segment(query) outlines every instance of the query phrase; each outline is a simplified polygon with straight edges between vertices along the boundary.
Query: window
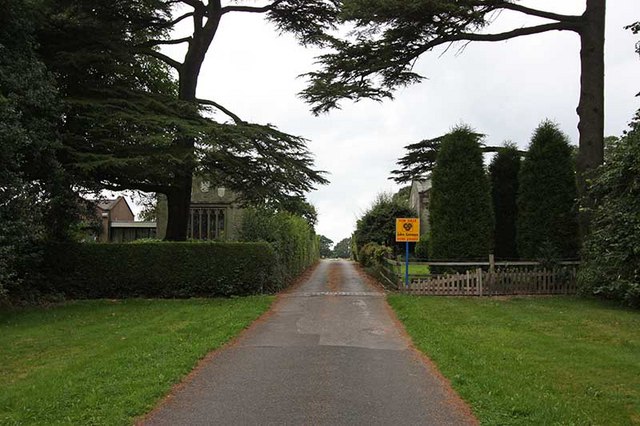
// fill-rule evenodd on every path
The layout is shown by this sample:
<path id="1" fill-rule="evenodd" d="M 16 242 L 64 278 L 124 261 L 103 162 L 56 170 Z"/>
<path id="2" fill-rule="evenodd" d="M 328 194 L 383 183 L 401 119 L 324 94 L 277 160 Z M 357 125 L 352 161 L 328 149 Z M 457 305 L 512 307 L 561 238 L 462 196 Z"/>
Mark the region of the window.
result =
<path id="1" fill-rule="evenodd" d="M 188 229 L 188 238 L 198 240 L 220 240 L 224 239 L 226 226 L 226 207 L 205 206 L 191 205 Z"/>

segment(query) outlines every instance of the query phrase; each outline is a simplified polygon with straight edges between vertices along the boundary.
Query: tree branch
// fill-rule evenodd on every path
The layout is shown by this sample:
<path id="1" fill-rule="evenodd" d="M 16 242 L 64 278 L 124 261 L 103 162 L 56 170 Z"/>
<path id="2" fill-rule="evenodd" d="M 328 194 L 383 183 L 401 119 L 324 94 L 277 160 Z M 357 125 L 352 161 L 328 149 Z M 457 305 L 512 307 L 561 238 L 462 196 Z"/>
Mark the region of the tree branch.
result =
<path id="1" fill-rule="evenodd" d="M 521 5 L 508 2 L 504 2 L 496 6 L 496 9 L 505 9 L 520 12 L 532 16 L 559 21 L 560 22 L 579 22 L 583 19 L 581 16 L 571 15 L 565 15 L 548 12 L 530 8 Z"/>
<path id="2" fill-rule="evenodd" d="M 190 6 L 196 10 L 203 10 L 206 8 L 204 4 L 199 0 L 179 0 L 177 1 L 186 4 Z"/>
<path id="3" fill-rule="evenodd" d="M 244 120 L 240 119 L 237 115 L 233 113 L 229 110 L 221 105 L 213 101 L 209 100 L 200 99 L 196 99 L 196 102 L 203 105 L 207 105 L 212 106 L 218 109 L 228 116 L 233 119 L 233 121 L 237 124 L 241 124 L 246 123 Z"/>
<path id="4" fill-rule="evenodd" d="M 230 12 L 240 12 L 259 13 L 263 13 L 268 12 L 274 9 L 279 4 L 285 0 L 275 0 L 274 2 L 266 6 L 261 7 L 241 6 L 226 6 L 221 9 L 221 15 Z"/>
<path id="5" fill-rule="evenodd" d="M 437 46 L 447 43 L 459 41 L 480 41 L 493 42 L 502 41 L 523 36 L 558 30 L 560 31 L 565 30 L 580 32 L 580 27 L 577 23 L 559 22 L 530 27 L 525 27 L 501 33 L 489 34 L 462 33 L 444 37 L 440 37 L 433 40 L 420 47 L 412 56 L 415 57 Z"/>
<path id="6" fill-rule="evenodd" d="M 172 45 L 179 44 L 192 41 L 192 37 L 188 36 L 190 37 L 186 37 L 179 39 L 171 40 L 150 40 L 144 43 L 138 45 L 137 47 L 149 47 L 159 45 Z"/>
<path id="7" fill-rule="evenodd" d="M 151 49 L 143 49 L 139 53 L 148 55 L 160 60 L 164 62 L 178 71 L 181 71 L 183 64 L 155 50 Z"/>

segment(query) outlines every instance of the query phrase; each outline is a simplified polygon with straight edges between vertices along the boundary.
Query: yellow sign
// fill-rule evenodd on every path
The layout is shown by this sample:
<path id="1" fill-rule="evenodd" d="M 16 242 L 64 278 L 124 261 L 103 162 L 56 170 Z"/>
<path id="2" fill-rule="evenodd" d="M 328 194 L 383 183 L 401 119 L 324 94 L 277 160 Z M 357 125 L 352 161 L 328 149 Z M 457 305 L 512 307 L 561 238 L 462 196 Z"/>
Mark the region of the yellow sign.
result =
<path id="1" fill-rule="evenodd" d="M 396 218 L 396 242 L 418 242 L 420 238 L 420 218 Z"/>

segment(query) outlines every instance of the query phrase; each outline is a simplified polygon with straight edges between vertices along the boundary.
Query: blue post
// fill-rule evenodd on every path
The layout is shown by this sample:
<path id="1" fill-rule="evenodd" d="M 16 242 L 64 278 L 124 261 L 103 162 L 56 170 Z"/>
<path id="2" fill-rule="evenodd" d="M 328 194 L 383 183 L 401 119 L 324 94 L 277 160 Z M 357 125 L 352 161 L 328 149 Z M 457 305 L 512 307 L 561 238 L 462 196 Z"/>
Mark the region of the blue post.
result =
<path id="1" fill-rule="evenodd" d="M 406 253 L 405 260 L 406 258 L 405 267 L 405 287 L 408 288 L 409 286 L 409 243 L 407 240 L 406 245 Z"/>

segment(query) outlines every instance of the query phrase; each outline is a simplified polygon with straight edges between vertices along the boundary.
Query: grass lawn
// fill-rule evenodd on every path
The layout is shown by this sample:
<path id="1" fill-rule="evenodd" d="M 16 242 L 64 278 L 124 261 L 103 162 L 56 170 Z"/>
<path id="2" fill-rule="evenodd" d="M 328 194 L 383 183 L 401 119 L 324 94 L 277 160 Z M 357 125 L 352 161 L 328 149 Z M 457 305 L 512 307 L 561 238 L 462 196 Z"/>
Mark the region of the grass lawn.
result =
<path id="1" fill-rule="evenodd" d="M 266 296 L 230 299 L 91 301 L 75 302 L 48 309 L 32 309 L 0 314 L 0 425 L 22 424 L 130 424 L 135 417 L 147 412 L 207 353 L 228 341 L 269 308 L 273 298 Z"/>
<path id="2" fill-rule="evenodd" d="M 519 298 L 500 300 L 485 298 L 451 298 L 390 295 L 389 302 L 407 329 L 417 347 L 431 358 L 460 394 L 471 406 L 482 423 L 494 425 L 531 424 L 595 425 L 627 425 L 640 424 L 640 312 L 622 309 L 600 302 L 569 297 Z"/>
<path id="3" fill-rule="evenodd" d="M 431 272 L 428 265 L 420 265 L 409 263 L 409 275 L 427 275 Z M 394 267 L 396 274 L 400 277 L 404 277 L 405 271 L 405 265 L 403 262 L 402 265 Z"/>

